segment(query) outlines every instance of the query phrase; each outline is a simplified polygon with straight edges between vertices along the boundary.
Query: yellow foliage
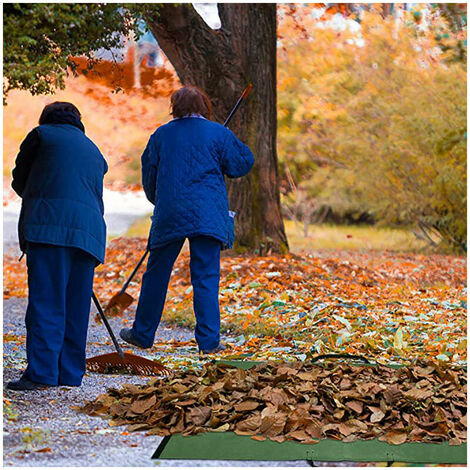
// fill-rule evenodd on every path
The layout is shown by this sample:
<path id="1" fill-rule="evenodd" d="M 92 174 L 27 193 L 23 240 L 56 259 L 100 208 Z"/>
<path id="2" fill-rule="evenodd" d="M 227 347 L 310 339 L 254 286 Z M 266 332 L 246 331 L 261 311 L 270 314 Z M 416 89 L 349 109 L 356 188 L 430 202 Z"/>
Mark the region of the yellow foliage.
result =
<path id="1" fill-rule="evenodd" d="M 278 76 L 282 85 L 279 89 L 279 128 L 278 151 L 281 162 L 288 165 L 295 180 L 315 197 L 317 201 L 330 206 L 342 201 L 360 207 L 388 223 L 415 223 L 439 232 L 445 241 L 459 248 L 466 248 L 466 64 L 458 61 L 449 62 L 436 41 L 433 28 L 427 31 L 409 27 L 409 17 L 398 20 L 391 16 L 384 19 L 377 11 L 363 12 L 360 30 L 354 32 L 348 28 L 340 31 L 312 19 L 309 5 L 297 12 L 296 22 L 303 22 L 302 35 L 291 18 L 281 16 Z"/>

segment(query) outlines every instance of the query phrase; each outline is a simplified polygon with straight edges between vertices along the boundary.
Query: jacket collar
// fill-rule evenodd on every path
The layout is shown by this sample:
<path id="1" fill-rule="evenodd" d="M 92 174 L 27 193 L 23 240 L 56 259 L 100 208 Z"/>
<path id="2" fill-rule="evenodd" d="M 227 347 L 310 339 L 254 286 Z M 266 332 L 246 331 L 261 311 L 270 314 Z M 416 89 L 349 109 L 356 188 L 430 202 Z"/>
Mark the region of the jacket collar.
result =
<path id="1" fill-rule="evenodd" d="M 60 111 L 58 110 L 48 115 L 46 119 L 42 124 L 69 124 L 75 126 L 83 132 L 85 132 L 85 129 L 82 122 L 81 122 L 80 118 L 73 113 L 69 111 Z"/>

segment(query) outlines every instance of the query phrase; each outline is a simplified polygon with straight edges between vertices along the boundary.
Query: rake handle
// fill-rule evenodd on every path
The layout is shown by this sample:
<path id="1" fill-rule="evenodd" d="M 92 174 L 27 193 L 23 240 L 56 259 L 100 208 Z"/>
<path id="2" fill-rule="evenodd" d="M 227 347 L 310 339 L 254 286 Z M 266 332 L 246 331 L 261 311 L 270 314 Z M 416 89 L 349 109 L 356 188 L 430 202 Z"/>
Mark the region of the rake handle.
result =
<path id="1" fill-rule="evenodd" d="M 251 82 L 245 89 L 240 97 L 236 103 L 234 107 L 225 121 L 223 125 L 227 128 L 228 124 L 239 107 L 244 99 L 247 97 L 251 90 L 253 86 Z"/>
<path id="2" fill-rule="evenodd" d="M 104 312 L 100 303 L 93 290 L 92 292 L 92 298 L 96 307 L 105 326 L 113 342 L 117 352 L 122 359 L 124 359 L 124 354 L 109 324 L 109 323 L 104 314 Z"/>
<path id="3" fill-rule="evenodd" d="M 135 275 L 144 261 L 149 252 L 148 246 L 145 252 L 134 269 L 129 277 L 123 286 L 119 294 L 122 295 L 126 290 Z"/>

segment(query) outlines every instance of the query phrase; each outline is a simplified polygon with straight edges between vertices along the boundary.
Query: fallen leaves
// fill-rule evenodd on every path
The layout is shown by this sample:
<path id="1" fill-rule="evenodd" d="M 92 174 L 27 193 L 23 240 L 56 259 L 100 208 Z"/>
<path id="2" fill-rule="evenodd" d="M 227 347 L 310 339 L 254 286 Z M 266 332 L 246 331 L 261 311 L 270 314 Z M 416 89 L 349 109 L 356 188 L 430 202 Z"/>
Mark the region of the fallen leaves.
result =
<path id="1" fill-rule="evenodd" d="M 364 355 L 384 363 L 406 363 L 417 358 L 436 358 L 442 362 L 462 364 L 466 361 L 466 262 L 464 257 L 437 255 L 399 254 L 388 252 L 331 252 L 300 256 L 292 254 L 266 257 L 233 255 L 223 256 L 221 262 L 220 302 L 222 331 L 231 336 L 231 348 L 220 355 L 239 357 L 246 355 L 259 360 L 303 360 L 315 353 L 341 352 Z M 121 288 L 145 250 L 146 240 L 141 238 L 119 238 L 111 241 L 107 250 L 106 264 L 97 267 L 95 278 L 95 290 L 104 305 Z M 188 253 L 182 253 L 175 264 L 163 318 L 167 324 L 193 326 L 194 322 Z M 148 352 L 156 356 L 165 355 L 165 365 L 175 368 L 191 366 L 197 359 L 197 349 L 182 342 L 161 342 Z M 27 292 L 25 263 L 7 256 L 4 260 L 4 297 L 25 296 Z M 143 266 L 128 288 L 128 293 L 138 299 Z M 126 311 L 123 323 L 131 321 Z"/>
<path id="2" fill-rule="evenodd" d="M 449 441 L 453 445 L 466 441 L 466 370 L 431 361 L 417 363 L 412 366 L 395 369 L 384 366 L 355 366 L 342 363 L 326 362 L 321 366 L 306 362 L 293 363 L 261 363 L 247 370 L 221 363 L 205 363 L 201 371 L 178 371 L 172 378 L 151 380 L 148 385 L 126 385 L 119 389 L 111 389 L 85 405 L 81 410 L 89 414 L 107 417 L 113 425 L 129 425 L 128 431 L 147 430 L 153 434 L 168 435 L 178 433 L 189 435 L 204 432 L 219 432 L 232 431 L 240 435 L 249 435 L 258 440 L 271 439 L 278 442 L 288 439 L 312 444 L 325 437 L 352 442 L 357 439 L 378 439 L 396 445 L 409 441 L 430 442 Z M 305 391 L 304 384 L 311 379 L 314 386 Z"/>

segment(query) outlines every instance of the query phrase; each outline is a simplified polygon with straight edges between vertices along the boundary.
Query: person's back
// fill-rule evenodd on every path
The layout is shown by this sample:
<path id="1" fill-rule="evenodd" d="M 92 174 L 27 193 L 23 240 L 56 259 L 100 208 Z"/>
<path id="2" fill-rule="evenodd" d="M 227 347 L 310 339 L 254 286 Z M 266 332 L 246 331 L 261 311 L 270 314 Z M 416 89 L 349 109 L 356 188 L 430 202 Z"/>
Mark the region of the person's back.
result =
<path id="1" fill-rule="evenodd" d="M 183 87 L 171 96 L 173 120 L 159 128 L 150 138 L 142 157 L 142 174 L 143 186 L 147 197 L 155 206 L 149 238 L 150 257 L 143 278 L 140 297 L 132 329 L 122 329 L 120 335 L 123 340 L 139 347 L 148 348 L 152 346 L 163 309 L 172 268 L 186 238 L 189 238 L 191 279 L 193 287 L 193 302 L 196 319 L 195 335 L 200 351 L 204 353 L 216 352 L 224 348 L 220 343 L 220 313 L 218 299 L 220 272 L 220 249 L 231 247 L 234 237 L 234 215 L 229 209 L 224 175 L 235 178 L 247 174 L 254 163 L 254 157 L 249 148 L 235 137 L 233 133 L 222 125 L 210 121 L 211 109 L 209 98 L 200 90 L 194 87 Z"/>
<path id="2" fill-rule="evenodd" d="M 235 137 L 231 131 L 217 123 L 198 117 L 186 117 L 173 120 L 158 129 L 151 138 L 149 143 L 152 163 L 159 166 L 155 180 L 153 173 L 151 182 L 145 179 L 146 173 L 143 168 L 144 183 L 149 199 L 155 203 L 154 217 L 150 239 L 150 247 L 157 246 L 174 239 L 200 235 L 212 236 L 218 239 L 225 245 L 230 246 L 233 239 L 224 175 L 231 177 L 238 177 L 247 173 L 253 164 L 253 157 L 251 151 Z"/>
<path id="3" fill-rule="evenodd" d="M 78 246 L 93 255 L 100 261 L 104 261 L 106 237 L 106 229 L 103 217 L 104 210 L 102 200 L 103 176 L 107 169 L 106 163 L 97 147 L 79 128 L 72 124 L 44 124 L 35 128 L 39 141 L 24 189 L 22 193 L 23 203 L 20 227 L 20 238 L 23 244 L 25 241 Z"/>

